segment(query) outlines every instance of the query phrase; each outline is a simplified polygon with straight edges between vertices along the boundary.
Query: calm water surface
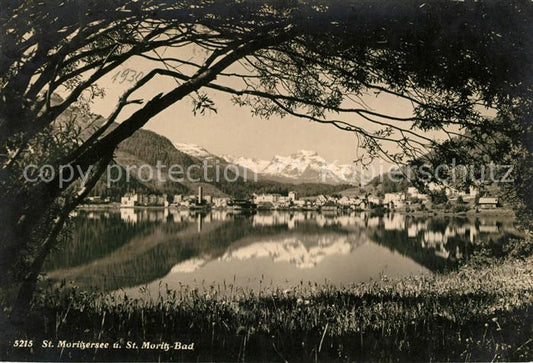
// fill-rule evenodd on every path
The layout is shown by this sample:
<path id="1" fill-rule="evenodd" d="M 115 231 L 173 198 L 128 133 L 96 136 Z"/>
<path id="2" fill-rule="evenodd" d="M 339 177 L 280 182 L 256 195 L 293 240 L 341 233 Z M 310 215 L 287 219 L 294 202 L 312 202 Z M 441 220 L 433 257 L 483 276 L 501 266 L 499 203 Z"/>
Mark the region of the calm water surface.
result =
<path id="1" fill-rule="evenodd" d="M 124 290 L 133 296 L 142 288 L 155 293 L 163 286 L 176 289 L 181 285 L 199 288 L 226 284 L 258 291 L 273 288 L 288 288 L 303 283 L 326 283 L 341 286 L 378 278 L 383 274 L 393 277 L 434 273 L 454 266 L 461 260 L 466 259 L 482 241 L 502 242 L 514 231 L 512 220 L 499 217 L 479 216 L 475 218 L 423 218 L 394 214 L 375 216 L 367 213 L 323 214 L 316 212 L 263 212 L 253 215 L 236 215 L 221 210 L 202 215 L 187 211 L 148 209 L 119 209 L 103 211 L 79 211 L 73 222 L 73 241 L 68 246 L 55 252 L 48 261 L 46 268 L 48 279 L 72 281 L 82 287 L 95 287 L 104 291 Z"/>

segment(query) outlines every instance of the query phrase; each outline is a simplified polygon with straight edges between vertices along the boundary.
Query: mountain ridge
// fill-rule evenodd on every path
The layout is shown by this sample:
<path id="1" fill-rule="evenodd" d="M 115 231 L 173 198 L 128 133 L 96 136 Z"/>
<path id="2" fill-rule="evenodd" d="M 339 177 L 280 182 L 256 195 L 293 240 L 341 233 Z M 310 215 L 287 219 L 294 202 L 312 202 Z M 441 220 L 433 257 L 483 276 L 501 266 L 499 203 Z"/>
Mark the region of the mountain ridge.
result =
<path id="1" fill-rule="evenodd" d="M 275 155 L 269 160 L 267 160 L 244 156 L 235 156 L 224 154 L 218 156 L 212 153 L 203 147 L 195 144 L 174 143 L 175 147 L 182 152 L 194 157 L 204 160 L 214 158 L 249 170 L 257 175 L 258 179 L 292 183 L 294 184 L 311 183 L 336 184 L 357 184 L 358 181 L 352 166 L 347 164 L 338 164 L 335 162 L 329 162 L 315 151 L 311 150 L 298 150 L 288 156 L 279 155 Z"/>
<path id="2" fill-rule="evenodd" d="M 88 196 L 108 197 L 113 201 L 120 201 L 121 196 L 128 192 L 156 194 L 196 194 L 198 186 L 203 186 L 206 195 L 240 198 L 249 198 L 254 193 L 278 193 L 287 195 L 289 191 L 295 191 L 302 196 L 337 193 L 349 187 L 343 184 L 335 185 L 316 183 L 291 184 L 287 179 L 265 178 L 255 180 L 253 172 L 244 166 L 235 164 L 236 168 L 231 168 L 216 180 L 216 170 L 212 167 L 218 165 L 223 168 L 228 165 L 228 161 L 205 150 L 195 145 L 181 143 L 177 143 L 180 148 L 185 148 L 187 152 L 180 151 L 170 139 L 153 131 L 140 129 L 119 144 L 115 151 L 113 161 L 118 167 L 110 168 L 113 180 L 107 180 L 107 173 L 104 173 Z M 58 130 L 73 123 L 80 129 L 79 138 L 80 143 L 88 139 L 92 133 L 108 121 L 101 115 L 83 111 L 73 105 L 63 113 L 54 126 Z M 163 170 L 168 172 L 170 166 L 177 165 L 190 172 L 183 180 L 175 181 L 168 180 L 163 181 L 155 179 L 144 181 L 146 174 L 156 175 L 158 161 L 168 168 Z M 104 135 L 114 130 L 120 124 L 114 123 L 107 128 Z M 143 166 L 141 174 L 129 173 L 128 179 L 128 170 L 139 170 Z M 55 93 L 52 100 L 55 104 L 62 98 Z M 208 163 L 207 172 L 201 168 L 206 159 Z M 241 177 L 247 173 L 248 178 Z"/>

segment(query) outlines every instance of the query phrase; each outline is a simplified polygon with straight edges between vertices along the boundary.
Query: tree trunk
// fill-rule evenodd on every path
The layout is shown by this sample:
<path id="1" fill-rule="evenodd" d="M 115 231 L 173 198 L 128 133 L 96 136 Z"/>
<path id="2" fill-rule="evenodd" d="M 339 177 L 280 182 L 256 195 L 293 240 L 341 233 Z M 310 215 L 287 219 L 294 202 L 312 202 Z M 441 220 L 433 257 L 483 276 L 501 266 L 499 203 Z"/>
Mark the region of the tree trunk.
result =
<path id="1" fill-rule="evenodd" d="M 39 250 L 21 284 L 18 290 L 18 294 L 13 306 L 11 317 L 11 321 L 15 324 L 23 321 L 30 309 L 32 300 L 37 286 L 38 279 L 45 261 L 53 247 L 56 245 L 58 236 L 69 217 L 69 215 L 88 194 L 104 172 L 106 167 L 112 159 L 114 148 L 104 153 L 104 157 L 99 162 L 99 166 L 89 180 L 84 186 L 84 190 L 73 198 L 70 202 L 66 203 L 59 215 L 54 220 L 52 225 L 48 227 L 50 230 L 49 234 L 42 239 Z"/>

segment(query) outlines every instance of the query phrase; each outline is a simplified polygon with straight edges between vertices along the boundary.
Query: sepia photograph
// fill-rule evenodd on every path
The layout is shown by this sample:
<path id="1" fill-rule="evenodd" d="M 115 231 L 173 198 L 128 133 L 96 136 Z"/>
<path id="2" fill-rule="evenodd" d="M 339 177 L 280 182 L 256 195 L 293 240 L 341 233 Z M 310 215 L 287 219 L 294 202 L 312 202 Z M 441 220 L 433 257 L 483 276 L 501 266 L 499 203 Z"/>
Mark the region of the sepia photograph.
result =
<path id="1" fill-rule="evenodd" d="M 532 0 L 0 0 L 0 361 L 39 362 L 345 362 L 458 362 L 533 361 L 533 6 Z"/>

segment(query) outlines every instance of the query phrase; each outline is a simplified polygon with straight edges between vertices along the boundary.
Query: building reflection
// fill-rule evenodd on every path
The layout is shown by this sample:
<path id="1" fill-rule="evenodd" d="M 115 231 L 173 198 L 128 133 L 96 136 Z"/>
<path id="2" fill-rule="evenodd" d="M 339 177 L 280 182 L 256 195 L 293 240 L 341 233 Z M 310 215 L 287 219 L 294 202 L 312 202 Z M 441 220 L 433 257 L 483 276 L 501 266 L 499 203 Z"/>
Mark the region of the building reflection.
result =
<path id="1" fill-rule="evenodd" d="M 243 215 L 235 214 L 225 210 L 214 210 L 207 213 L 201 213 L 184 210 L 156 208 L 120 208 L 120 220 L 126 224 L 151 223 L 195 223 L 197 232 L 201 232 L 206 225 L 216 222 L 223 222 L 232 220 L 236 218 L 245 218 L 250 219 L 253 226 L 258 228 L 277 226 L 292 230 L 303 224 L 312 224 L 319 227 L 336 226 L 345 228 L 351 231 L 360 230 L 367 231 L 376 238 L 390 238 L 409 241 L 424 249 L 433 251 L 435 255 L 446 259 L 450 258 L 461 259 L 469 248 L 464 245 L 474 245 L 480 240 L 488 238 L 497 239 L 506 233 L 514 230 L 512 220 L 502 222 L 495 218 L 481 216 L 472 218 L 434 217 L 414 217 L 403 214 L 393 213 L 382 215 L 373 215 L 363 212 L 355 212 L 340 214 L 331 213 L 325 214 L 315 211 L 279 211 L 263 212 L 253 215 Z M 109 217 L 109 212 L 90 212 L 85 216 L 90 219 L 105 218 Z"/>
<path id="2" fill-rule="evenodd" d="M 385 255 L 395 259 L 399 256 L 407 257 L 402 263 L 412 262 L 430 271 L 441 271 L 457 265 L 458 260 L 467 258 L 485 241 L 502 241 L 514 231 L 513 220 L 499 217 L 477 216 L 457 218 L 444 216 L 418 217 L 395 213 L 380 215 L 356 212 L 340 214 L 330 213 L 326 215 L 316 211 L 276 211 L 253 214 L 237 214 L 221 210 L 214 210 L 208 213 L 150 208 L 125 208 L 120 210 L 90 211 L 80 210 L 73 218 L 73 238 L 68 248 L 55 251 L 47 262 L 46 270 L 51 278 L 64 279 L 71 278 L 87 284 L 112 289 L 142 284 L 164 276 L 172 270 L 180 272 L 195 271 L 211 261 L 213 266 L 223 263 L 240 264 L 255 272 L 255 262 L 268 260 L 278 264 L 272 271 L 277 271 L 279 266 L 291 265 L 299 271 L 318 271 L 326 265 L 333 269 L 352 260 L 342 257 L 360 255 L 356 263 L 374 265 Z"/>

